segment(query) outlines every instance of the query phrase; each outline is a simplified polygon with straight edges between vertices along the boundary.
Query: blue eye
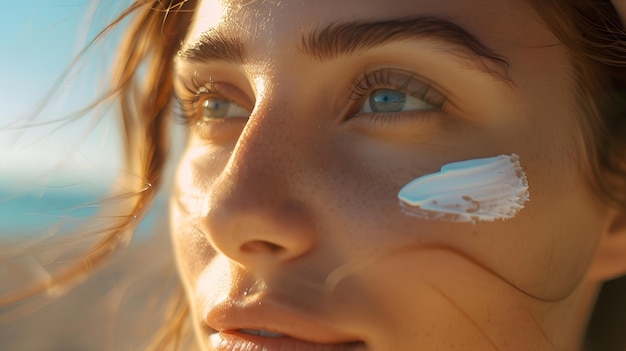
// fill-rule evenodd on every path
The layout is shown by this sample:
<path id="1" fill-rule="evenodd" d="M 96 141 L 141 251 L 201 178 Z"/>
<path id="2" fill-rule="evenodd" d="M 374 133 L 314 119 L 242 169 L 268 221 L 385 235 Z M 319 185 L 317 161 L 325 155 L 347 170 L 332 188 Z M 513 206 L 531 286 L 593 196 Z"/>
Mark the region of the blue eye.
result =
<path id="1" fill-rule="evenodd" d="M 204 120 L 225 118 L 232 117 L 246 117 L 250 115 L 250 112 L 243 107 L 229 100 L 218 98 L 207 98 L 202 104 L 202 119 Z"/>
<path id="2" fill-rule="evenodd" d="M 436 107 L 416 97 L 409 95 L 399 90 L 387 89 L 378 89 L 371 92 L 369 96 L 361 108 L 360 113 L 388 113 L 412 111 L 423 110 L 429 110 Z"/>

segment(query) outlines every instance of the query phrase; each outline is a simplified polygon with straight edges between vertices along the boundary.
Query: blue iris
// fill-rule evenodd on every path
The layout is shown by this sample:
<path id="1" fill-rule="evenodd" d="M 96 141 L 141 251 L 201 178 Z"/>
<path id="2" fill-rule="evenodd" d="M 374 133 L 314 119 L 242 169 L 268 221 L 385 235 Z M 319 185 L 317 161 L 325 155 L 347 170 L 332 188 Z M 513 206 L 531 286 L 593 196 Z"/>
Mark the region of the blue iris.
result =
<path id="1" fill-rule="evenodd" d="M 372 92 L 369 97 L 369 105 L 373 113 L 374 112 L 398 112 L 402 111 L 405 105 L 406 99 L 406 94 L 402 92 L 397 90 L 383 89 L 379 89 Z"/>

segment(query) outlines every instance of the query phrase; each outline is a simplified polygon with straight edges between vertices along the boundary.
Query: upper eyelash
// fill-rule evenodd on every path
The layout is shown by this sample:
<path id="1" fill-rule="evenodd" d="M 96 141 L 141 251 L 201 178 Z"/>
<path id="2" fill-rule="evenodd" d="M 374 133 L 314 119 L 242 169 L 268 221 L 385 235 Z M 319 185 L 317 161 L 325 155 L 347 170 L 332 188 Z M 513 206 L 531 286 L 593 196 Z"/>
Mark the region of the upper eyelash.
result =
<path id="1" fill-rule="evenodd" d="M 192 98 L 184 97 L 180 94 L 176 92 L 174 93 L 174 97 L 177 102 L 177 108 L 174 112 L 177 121 L 185 125 L 189 124 L 192 121 L 197 108 L 197 103 L 203 96 L 210 95 L 220 95 L 214 84 L 212 78 L 209 78 L 209 82 L 204 81 L 195 73 L 190 80 L 183 83 L 182 85 L 185 89 L 185 95 L 192 96 Z"/>
<path id="2" fill-rule="evenodd" d="M 190 81 L 191 85 L 187 84 L 183 84 L 188 93 L 194 97 L 188 101 L 192 103 L 196 103 L 202 96 L 209 95 L 218 95 L 218 92 L 214 84 L 212 77 L 210 77 L 208 82 L 201 79 L 198 74 L 194 74 Z"/>
<path id="3" fill-rule="evenodd" d="M 356 100 L 361 100 L 375 88 L 391 88 L 405 91 L 411 95 L 425 100 L 426 102 L 433 103 L 434 106 L 440 107 L 444 103 L 440 101 L 434 102 L 428 101 L 427 94 L 433 90 L 432 85 L 417 78 L 418 76 L 413 73 L 396 70 L 378 70 L 364 73 L 360 79 L 355 83 L 352 90 L 351 99 Z M 420 89 L 417 91 L 409 91 L 409 85 L 415 81 L 420 81 Z M 394 74 L 403 77 L 403 82 L 394 81 L 391 77 Z"/>
<path id="4" fill-rule="evenodd" d="M 382 87 L 392 85 L 397 88 L 406 89 L 406 87 L 414 77 L 414 75 L 407 76 L 407 83 L 403 86 L 396 86 L 396 84 L 391 83 L 389 79 L 391 72 L 384 70 L 379 70 L 377 71 L 364 73 L 362 77 L 356 83 L 353 88 L 353 98 L 361 98 L 365 96 L 371 89 L 378 87 Z"/>

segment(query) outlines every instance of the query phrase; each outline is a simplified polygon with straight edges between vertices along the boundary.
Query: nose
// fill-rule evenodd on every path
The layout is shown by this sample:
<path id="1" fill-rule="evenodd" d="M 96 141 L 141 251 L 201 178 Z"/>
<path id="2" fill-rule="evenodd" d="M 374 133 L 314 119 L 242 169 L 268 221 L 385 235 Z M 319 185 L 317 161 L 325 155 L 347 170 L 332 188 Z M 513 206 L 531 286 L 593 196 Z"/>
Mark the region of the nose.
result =
<path id="1" fill-rule="evenodd" d="M 247 126 L 241 135 L 226 166 L 211 187 L 208 210 L 205 220 L 207 232 L 214 247 L 225 255 L 247 267 L 258 267 L 261 261 L 284 262 L 293 260 L 304 255 L 314 247 L 316 239 L 316 229 L 311 212 L 302 198 L 302 184 L 294 180 L 297 176 L 297 162 L 305 162 L 302 158 L 294 157 L 300 147 L 287 136 L 293 134 L 284 126 L 262 122 Z"/>

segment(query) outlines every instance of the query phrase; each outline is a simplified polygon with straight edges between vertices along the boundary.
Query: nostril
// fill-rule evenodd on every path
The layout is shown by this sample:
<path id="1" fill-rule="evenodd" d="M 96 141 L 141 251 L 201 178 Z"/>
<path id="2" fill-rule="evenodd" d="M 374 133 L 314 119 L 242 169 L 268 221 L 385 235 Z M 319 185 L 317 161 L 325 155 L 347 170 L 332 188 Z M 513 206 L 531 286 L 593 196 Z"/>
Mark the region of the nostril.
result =
<path id="1" fill-rule="evenodd" d="M 286 262 L 298 258 L 313 249 L 317 236 L 315 224 L 306 210 L 296 204 L 289 198 L 281 198 L 275 199 L 262 193 L 255 194 L 254 189 L 248 192 L 242 191 L 254 187 L 237 184 L 238 188 L 222 193 L 215 193 L 216 196 L 211 198 L 212 208 L 205 218 L 205 231 L 210 236 L 212 245 L 218 250 L 233 260 L 250 267 L 258 263 L 254 261 L 259 259 L 265 262 L 269 259 L 279 262 Z"/>
<path id="2" fill-rule="evenodd" d="M 259 240 L 250 241 L 245 243 L 241 246 L 241 251 L 247 253 L 279 253 L 285 249 L 279 245 L 266 241 Z"/>

